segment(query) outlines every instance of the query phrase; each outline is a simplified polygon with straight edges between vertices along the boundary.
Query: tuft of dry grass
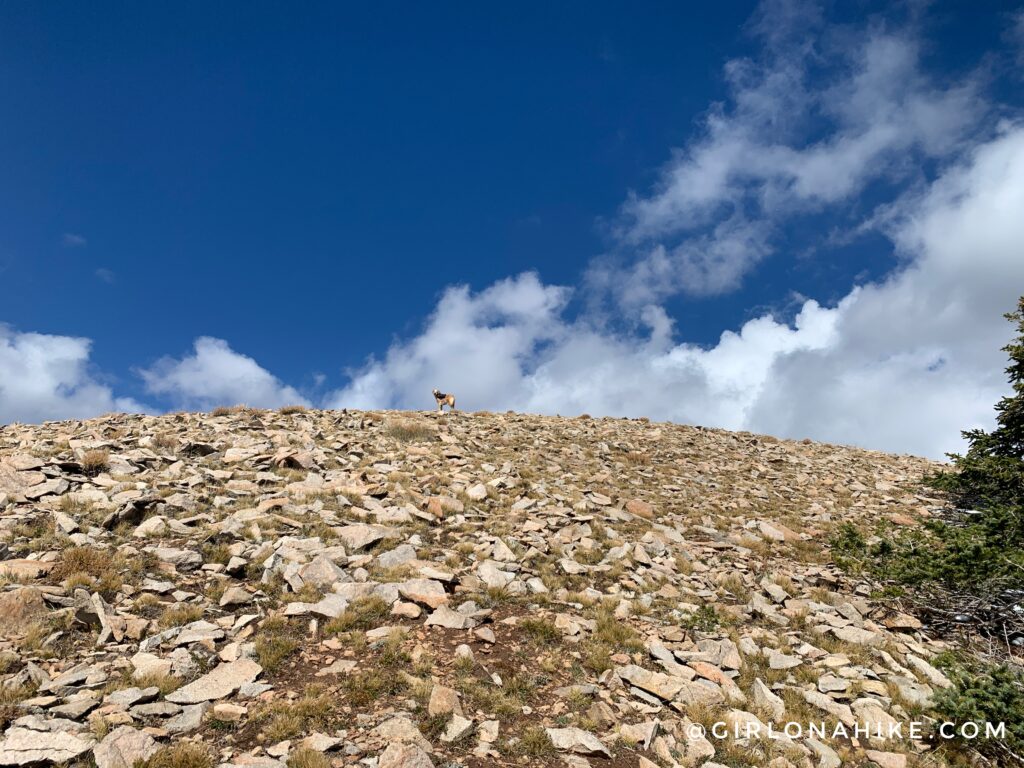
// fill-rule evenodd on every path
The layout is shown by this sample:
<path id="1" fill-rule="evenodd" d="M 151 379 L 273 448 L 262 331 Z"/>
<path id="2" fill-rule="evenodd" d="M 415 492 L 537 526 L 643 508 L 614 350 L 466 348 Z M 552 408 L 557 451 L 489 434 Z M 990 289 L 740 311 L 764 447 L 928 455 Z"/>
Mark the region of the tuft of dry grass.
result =
<path id="1" fill-rule="evenodd" d="M 198 621 L 203 616 L 203 610 L 202 606 L 189 604 L 177 604 L 168 607 L 161 615 L 158 620 L 159 625 L 164 628 L 168 628 L 186 625 L 194 621 Z"/>
<path id="2" fill-rule="evenodd" d="M 210 413 L 210 415 L 216 417 L 244 413 L 252 409 L 242 403 L 238 405 L 230 406 L 220 406 L 213 409 Z"/>
<path id="3" fill-rule="evenodd" d="M 331 768 L 331 763 L 326 756 L 321 753 L 309 748 L 301 748 L 292 754 L 288 759 L 287 764 L 288 768 Z"/>
<path id="4" fill-rule="evenodd" d="M 408 668 L 411 662 L 410 655 L 403 650 L 404 635 L 400 634 L 391 636 L 381 644 L 378 655 L 370 660 L 366 668 L 345 676 L 341 682 L 341 688 L 345 695 L 344 700 L 355 707 L 367 707 L 379 703 L 384 697 L 398 694 L 407 690 L 409 686 L 407 679 L 399 671 Z"/>
<path id="5" fill-rule="evenodd" d="M 751 596 L 749 587 L 747 587 L 742 578 L 736 571 L 717 578 L 718 585 L 733 597 L 738 603 L 745 603 L 749 601 Z"/>
<path id="6" fill-rule="evenodd" d="M 638 634 L 629 624 L 614 618 L 614 610 L 610 605 L 600 604 L 595 609 L 595 631 L 580 646 L 583 666 L 598 674 L 614 666 L 610 659 L 611 655 L 621 652 L 635 652 L 643 649 L 644 643 Z"/>
<path id="7" fill-rule="evenodd" d="M 337 699 L 318 686 L 309 686 L 302 696 L 292 701 L 277 700 L 261 707 L 253 712 L 252 719 L 262 726 L 263 733 L 270 742 L 278 742 L 317 730 L 326 729 L 334 715 Z"/>
<path id="8" fill-rule="evenodd" d="M 134 610 L 138 612 L 145 612 L 155 608 L 163 603 L 156 594 L 149 592 L 145 592 L 136 597 L 133 603 Z"/>
<path id="9" fill-rule="evenodd" d="M 101 577 L 113 568 L 113 555 L 111 551 L 87 546 L 76 546 L 64 550 L 57 565 L 52 571 L 52 575 L 58 580 L 66 579 L 73 574 L 83 573 L 93 577 Z"/>
<path id="10" fill-rule="evenodd" d="M 519 626 L 527 636 L 536 642 L 546 644 L 555 644 L 560 642 L 562 637 L 561 633 L 555 626 L 553 622 L 545 618 L 531 618 L 523 619 L 519 624 Z"/>
<path id="11" fill-rule="evenodd" d="M 0 729 L 6 729 L 10 722 L 25 714 L 19 707 L 20 702 L 32 696 L 34 692 L 34 687 L 23 686 L 15 688 L 0 686 Z"/>
<path id="12" fill-rule="evenodd" d="M 287 405 L 280 408 L 278 412 L 284 415 L 302 413 L 306 412 L 308 410 L 306 406 L 298 404 Z"/>
<path id="13" fill-rule="evenodd" d="M 496 685 L 488 678 L 481 678 L 474 675 L 475 669 L 470 665 L 461 666 L 456 670 L 460 675 L 455 682 L 455 687 L 463 697 L 463 701 L 471 707 L 504 717 L 511 717 L 521 714 L 523 705 L 534 703 L 538 692 L 548 678 L 544 674 L 512 673 L 503 676 L 502 685 Z"/>
<path id="14" fill-rule="evenodd" d="M 413 419 L 395 419 L 385 423 L 384 431 L 389 436 L 401 442 L 433 441 L 437 436 L 437 429 L 432 425 Z"/>
<path id="15" fill-rule="evenodd" d="M 124 583 L 124 575 L 135 576 L 139 575 L 139 567 L 143 567 L 141 562 L 131 563 L 128 559 L 109 550 L 85 546 L 78 546 L 64 549 L 57 565 L 51 573 L 56 580 L 64 583 L 65 587 L 70 590 L 76 587 L 84 587 L 97 591 L 105 598 L 110 598 L 117 593 Z"/>
<path id="16" fill-rule="evenodd" d="M 528 727 L 522 733 L 514 746 L 514 753 L 534 758 L 550 757 L 557 753 L 554 746 L 544 729 L 539 727 Z"/>
<path id="17" fill-rule="evenodd" d="M 133 678 L 132 685 L 143 689 L 151 687 L 158 687 L 162 696 L 166 696 L 179 688 L 182 684 L 182 680 L 169 674 L 152 673 L 143 676 Z"/>
<path id="18" fill-rule="evenodd" d="M 202 548 L 204 562 L 226 565 L 230 560 L 231 556 L 229 548 L 226 544 L 205 544 Z"/>
<path id="19" fill-rule="evenodd" d="M 164 432 L 156 435 L 153 440 L 154 446 L 163 450 L 173 450 L 177 448 L 179 444 L 179 439 L 172 434 Z"/>
<path id="20" fill-rule="evenodd" d="M 172 746 L 163 747 L 158 751 L 144 764 L 145 768 L 213 768 L 215 764 L 213 756 L 206 746 L 197 742 L 180 741 Z"/>
<path id="21" fill-rule="evenodd" d="M 87 476 L 95 476 L 109 467 L 109 455 L 108 451 L 100 449 L 94 449 L 85 452 L 81 460 L 83 471 Z"/>

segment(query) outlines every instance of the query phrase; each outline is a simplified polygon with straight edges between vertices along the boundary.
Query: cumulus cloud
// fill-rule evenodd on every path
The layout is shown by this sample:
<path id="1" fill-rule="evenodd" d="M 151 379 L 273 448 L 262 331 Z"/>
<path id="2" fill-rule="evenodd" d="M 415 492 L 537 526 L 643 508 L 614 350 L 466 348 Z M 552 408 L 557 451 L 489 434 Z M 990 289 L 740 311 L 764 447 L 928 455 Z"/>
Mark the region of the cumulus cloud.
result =
<path id="1" fill-rule="evenodd" d="M 193 353 L 180 358 L 164 357 L 149 368 L 138 371 L 150 393 L 170 399 L 180 409 L 206 410 L 219 405 L 244 404 L 255 407 L 274 408 L 290 404 L 310 404 L 295 388 L 286 385 L 248 356 L 235 352 L 225 340 L 208 337 L 200 337 L 194 341 Z"/>
<path id="2" fill-rule="evenodd" d="M 129 398 L 115 397 L 110 387 L 97 379 L 89 364 L 91 342 L 87 339 L 67 336 L 20 332 L 0 323 L 0 423 L 21 422 L 36 422 L 49 419 L 84 418 L 112 411 L 141 411 L 143 406 Z"/>
<path id="3" fill-rule="evenodd" d="M 777 2 L 763 5 L 752 28 L 763 47 L 758 59 L 733 59 L 724 66 L 730 99 L 709 109 L 695 137 L 667 163 L 650 193 L 629 195 L 615 233 L 621 245 L 612 257 L 595 263 L 589 274 L 590 286 L 610 292 L 627 308 L 660 301 L 674 294 L 712 295 L 734 289 L 754 266 L 774 252 L 779 221 L 796 214 L 813 212 L 852 198 L 875 180 L 893 181 L 911 175 L 923 159 L 950 157 L 987 112 L 974 77 L 948 85 L 936 83 L 921 70 L 918 40 L 907 29 L 889 30 L 880 21 L 860 30 L 827 26 L 813 7 L 801 3 Z"/>
<path id="4" fill-rule="evenodd" d="M 926 438 L 935 432 L 953 435 L 958 428 L 991 425 L 993 402 L 1006 391 L 1004 354 L 1000 350 L 1012 331 L 1001 315 L 1014 308 L 1024 282 L 1024 263 L 1019 250 L 1024 233 L 1024 222 L 1018 214 L 1024 204 L 1024 126 L 1004 127 L 1001 135 L 976 149 L 969 158 L 943 176 L 920 198 L 902 203 L 888 231 L 909 263 L 886 280 L 854 291 L 838 306 L 837 343 L 824 352 L 791 356 L 780 363 L 753 421 L 769 431 L 791 432 L 810 428 L 820 414 L 834 420 L 830 430 L 839 439 L 864 442 L 863 434 L 870 429 L 879 444 L 902 444 L 927 453 Z"/>
<path id="5" fill-rule="evenodd" d="M 807 301 L 791 327 L 766 317 L 747 322 L 739 332 L 725 332 L 716 346 L 708 351 L 694 345 L 673 343 L 672 322 L 659 307 L 645 311 L 643 333 L 615 335 L 582 317 L 571 321 L 565 315 L 566 288 L 544 285 L 534 273 L 527 273 L 500 282 L 474 296 L 466 287 L 449 288 L 419 337 L 393 345 L 383 360 L 372 360 L 352 377 L 351 384 L 329 399 L 333 407 L 382 408 L 420 408 L 429 403 L 432 386 L 454 391 L 467 409 L 510 409 L 544 413 L 651 416 L 663 419 L 741 428 L 777 356 L 793 350 L 822 348 L 833 336 L 834 312 Z M 529 313 L 495 310 L 498 297 L 520 300 L 535 310 Z"/>
<path id="6" fill-rule="evenodd" d="M 372 360 L 330 401 L 334 406 L 423 408 L 433 385 L 453 390 L 466 408 L 522 410 L 547 413 L 639 416 L 831 441 L 938 457 L 961 447 L 960 429 L 991 424 L 993 403 L 1006 391 L 1002 347 L 1012 331 L 1001 315 L 1013 308 L 1024 279 L 1024 260 L 1018 255 L 1024 232 L 1024 127 L 1007 125 L 1001 134 L 952 167 L 923 195 L 901 201 L 886 219 L 886 230 L 904 258 L 903 267 L 884 280 L 858 287 L 831 309 L 808 299 L 791 324 L 766 316 L 749 321 L 737 332 L 727 332 L 709 349 L 675 341 L 671 321 L 658 306 L 645 309 L 643 334 L 614 335 L 583 316 L 570 320 L 565 312 L 568 289 L 543 284 L 533 273 L 504 280 L 476 295 L 463 286 L 447 290 L 419 337 L 394 344 L 383 360 Z"/>
<path id="7" fill-rule="evenodd" d="M 466 286 L 451 287 L 444 293 L 421 335 L 411 341 L 391 346 L 383 360 L 369 364 L 353 378 L 349 387 L 328 397 L 328 403 L 335 407 L 416 407 L 430 401 L 430 389 L 452 387 L 468 402 L 509 403 L 521 402 L 519 391 L 524 369 L 534 363 L 538 348 L 559 341 L 566 331 L 560 317 L 569 296 L 568 288 L 543 285 L 534 273 L 498 281 L 480 294 L 473 295 Z"/>

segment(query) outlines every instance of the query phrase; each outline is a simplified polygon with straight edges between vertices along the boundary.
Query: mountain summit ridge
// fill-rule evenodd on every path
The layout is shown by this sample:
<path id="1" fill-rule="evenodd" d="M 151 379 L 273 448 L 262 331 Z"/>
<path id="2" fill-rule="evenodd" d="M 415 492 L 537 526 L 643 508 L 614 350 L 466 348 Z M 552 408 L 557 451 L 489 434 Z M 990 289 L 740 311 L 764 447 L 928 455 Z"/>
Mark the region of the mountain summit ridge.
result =
<path id="1" fill-rule="evenodd" d="M 947 678 L 929 661 L 948 646 L 876 592 L 878 585 L 842 572 L 830 559 L 829 537 L 842 522 L 916 526 L 939 511 L 942 503 L 920 481 L 940 464 L 916 457 L 636 419 L 543 417 L 518 414 L 263 410 L 239 407 L 206 413 L 126 415 L 0 428 L 1 652 L 4 690 L 0 766 L 25 764 L 269 766 L 591 765 L 595 766 L 836 765 L 843 758 L 901 766 L 915 750 L 908 740 L 823 738 L 806 732 L 811 723 L 885 728 L 919 719 Z M 710 727 L 779 728 L 788 721 L 804 724 L 801 735 L 781 741 L 718 737 Z"/>

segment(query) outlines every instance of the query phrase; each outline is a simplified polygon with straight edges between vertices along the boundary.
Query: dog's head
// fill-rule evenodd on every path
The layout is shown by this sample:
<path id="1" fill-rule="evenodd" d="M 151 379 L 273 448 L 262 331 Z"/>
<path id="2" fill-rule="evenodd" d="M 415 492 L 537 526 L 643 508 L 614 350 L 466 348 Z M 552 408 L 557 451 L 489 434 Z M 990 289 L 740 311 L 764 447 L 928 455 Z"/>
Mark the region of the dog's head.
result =
<path id="1" fill-rule="evenodd" d="M 441 391 L 436 388 L 435 387 L 432 391 L 433 396 L 437 398 L 439 397 L 441 393 L 439 392 Z"/>

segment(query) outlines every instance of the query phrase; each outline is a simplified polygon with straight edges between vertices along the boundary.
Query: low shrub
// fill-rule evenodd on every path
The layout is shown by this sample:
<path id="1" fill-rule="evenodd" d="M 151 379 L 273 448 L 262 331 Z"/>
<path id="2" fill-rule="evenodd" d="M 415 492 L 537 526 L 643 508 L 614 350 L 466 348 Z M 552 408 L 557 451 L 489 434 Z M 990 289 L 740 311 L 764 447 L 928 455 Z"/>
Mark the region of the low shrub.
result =
<path id="1" fill-rule="evenodd" d="M 963 739 L 957 744 L 993 758 L 1007 757 L 1009 753 L 1021 754 L 1024 750 L 1024 682 L 1018 672 L 1005 665 L 960 661 L 945 671 L 954 683 L 953 687 L 939 690 L 933 698 L 934 708 L 942 721 L 958 724 L 953 733 L 959 736 L 960 726 L 966 723 L 975 723 L 980 727 L 978 739 Z M 994 725 L 1004 724 L 1005 732 L 1000 739 L 986 738 L 986 723 Z"/>

